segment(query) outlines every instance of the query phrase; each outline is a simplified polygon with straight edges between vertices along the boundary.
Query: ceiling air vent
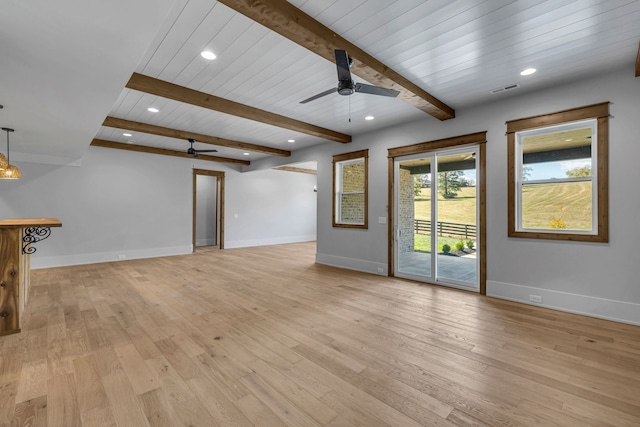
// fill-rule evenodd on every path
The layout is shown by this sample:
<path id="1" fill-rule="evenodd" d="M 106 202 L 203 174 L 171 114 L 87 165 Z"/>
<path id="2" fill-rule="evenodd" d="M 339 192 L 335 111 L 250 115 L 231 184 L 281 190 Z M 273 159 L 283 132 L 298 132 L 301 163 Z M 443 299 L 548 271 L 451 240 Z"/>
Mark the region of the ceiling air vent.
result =
<path id="1" fill-rule="evenodd" d="M 489 91 L 491 94 L 495 94 L 506 91 L 514 89 L 519 87 L 519 84 L 514 84 L 512 85 L 506 86 L 501 88 L 497 88 Z"/>

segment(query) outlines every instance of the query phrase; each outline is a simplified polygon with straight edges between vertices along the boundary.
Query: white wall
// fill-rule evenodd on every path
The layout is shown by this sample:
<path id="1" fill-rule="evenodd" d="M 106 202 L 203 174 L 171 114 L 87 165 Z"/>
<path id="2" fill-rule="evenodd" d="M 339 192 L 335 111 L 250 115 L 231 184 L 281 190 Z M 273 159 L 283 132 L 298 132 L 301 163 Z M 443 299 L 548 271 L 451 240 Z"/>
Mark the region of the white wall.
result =
<path id="1" fill-rule="evenodd" d="M 217 226 L 218 220 L 216 198 L 217 200 L 217 176 L 196 175 L 196 246 L 208 246 L 217 245 Z"/>
<path id="2" fill-rule="evenodd" d="M 62 221 L 63 227 L 54 229 L 50 238 L 35 245 L 37 251 L 32 257 L 32 267 L 37 268 L 118 260 L 124 254 L 127 259 L 190 253 L 192 249 L 192 167 L 226 172 L 226 216 L 225 239 L 228 248 L 253 244 L 267 244 L 315 240 L 315 175 L 269 171 L 243 173 L 223 164 L 102 148 L 89 147 L 80 167 L 21 163 L 22 178 L 14 181 L 0 180 L 0 218 L 33 217 L 56 217 Z M 233 213 L 238 213 L 238 218 L 233 218 Z"/>
<path id="3" fill-rule="evenodd" d="M 474 108 L 456 111 L 456 119 L 440 123 L 430 118 L 358 137 L 348 146 L 334 147 L 322 153 L 312 148 L 307 156 L 318 159 L 318 194 L 319 198 L 317 256 L 317 262 L 376 273 L 381 269 L 387 275 L 387 225 L 378 224 L 378 217 L 387 217 L 387 148 L 487 130 L 487 293 L 492 296 L 529 303 L 529 294 L 541 295 L 545 306 L 633 323 L 640 324 L 640 282 L 637 249 L 640 238 L 639 212 L 640 152 L 640 79 L 634 79 L 632 68 L 602 76 L 534 93 L 530 93 L 501 100 Z M 610 242 L 606 244 L 507 238 L 507 168 L 506 121 L 541 114 L 597 103 L 611 100 L 610 139 Z M 358 150 L 369 147 L 369 230 L 333 228 L 331 224 L 331 155 Z"/>
<path id="4" fill-rule="evenodd" d="M 226 191 L 225 238 L 225 247 L 228 248 L 309 241 L 316 240 L 317 194 L 313 190 L 317 182 L 315 175 L 282 171 L 265 170 L 229 175 L 226 180 L 227 188 L 238 188 L 242 191 Z"/>
<path id="5" fill-rule="evenodd" d="M 633 70 L 627 69 L 597 78 L 580 81 L 542 91 L 505 98 L 496 97 L 496 102 L 456 112 L 457 118 L 442 123 L 428 116 L 422 120 L 354 138 L 351 144 L 325 144 L 296 152 L 288 159 L 272 157 L 252 163 L 251 169 L 267 168 L 285 162 L 318 160 L 317 193 L 313 193 L 316 176 L 268 170 L 241 173 L 222 165 L 200 162 L 195 167 L 227 171 L 225 243 L 228 248 L 241 246 L 309 240 L 316 234 L 313 222 L 317 220 L 317 262 L 376 273 L 380 267 L 387 275 L 387 226 L 378 222 L 378 217 L 387 217 L 387 148 L 487 130 L 487 291 L 489 295 L 528 303 L 530 294 L 542 295 L 544 306 L 632 323 L 640 324 L 640 280 L 637 275 L 640 199 L 638 195 L 640 147 L 640 79 L 633 78 Z M 80 168 L 19 163 L 24 175 L 19 181 L 0 181 L 0 218 L 53 216 L 62 219 L 63 228 L 54 230 L 52 238 L 39 244 L 33 262 L 36 267 L 117 259 L 118 254 L 125 253 L 127 257 L 185 253 L 191 250 L 191 199 L 192 161 L 99 148 L 89 148 Z M 596 103 L 610 100 L 610 242 L 606 244 L 507 238 L 507 174 L 505 121 Z M 331 155 L 369 148 L 369 230 L 335 229 L 331 226 Z"/>

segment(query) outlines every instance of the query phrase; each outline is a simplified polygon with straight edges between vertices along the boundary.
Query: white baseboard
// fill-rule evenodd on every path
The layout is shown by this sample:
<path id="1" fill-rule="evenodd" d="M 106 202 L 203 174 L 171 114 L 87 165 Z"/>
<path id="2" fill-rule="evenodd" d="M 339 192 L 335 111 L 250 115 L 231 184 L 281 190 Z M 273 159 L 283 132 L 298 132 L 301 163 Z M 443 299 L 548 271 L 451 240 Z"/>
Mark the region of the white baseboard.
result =
<path id="1" fill-rule="evenodd" d="M 253 240 L 246 240 L 226 241 L 225 239 L 224 246 L 225 249 L 238 248 L 282 244 L 307 242 L 316 240 L 316 235 L 309 235 L 307 236 L 293 236 L 278 238 L 259 239 Z"/>
<path id="2" fill-rule="evenodd" d="M 124 250 L 116 252 L 109 252 L 82 254 L 67 255 L 47 257 L 40 257 L 33 255 L 31 259 L 31 268 L 36 269 L 78 265 L 128 260 L 133 259 L 140 259 L 166 256 L 181 255 L 192 253 L 192 245 L 184 246 L 161 248 L 130 250 Z M 119 257 L 124 254 L 124 258 Z"/>
<path id="3" fill-rule="evenodd" d="M 569 293 L 532 287 L 493 281 L 487 281 L 487 296 L 523 303 L 583 315 L 635 325 L 640 325 L 640 304 Z M 542 296 L 542 303 L 537 303 L 530 301 L 530 295 Z"/>
<path id="4" fill-rule="evenodd" d="M 336 267 L 379 275 L 386 276 L 388 275 L 388 269 L 386 264 L 362 260 L 317 253 L 316 256 L 316 263 Z"/>

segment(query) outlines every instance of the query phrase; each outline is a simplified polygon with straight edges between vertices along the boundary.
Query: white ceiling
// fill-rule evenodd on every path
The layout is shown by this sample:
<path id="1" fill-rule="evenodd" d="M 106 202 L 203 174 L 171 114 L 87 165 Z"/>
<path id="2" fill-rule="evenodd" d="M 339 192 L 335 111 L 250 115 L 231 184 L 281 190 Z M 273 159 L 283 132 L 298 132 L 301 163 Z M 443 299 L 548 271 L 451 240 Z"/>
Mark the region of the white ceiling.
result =
<path id="1" fill-rule="evenodd" d="M 17 160 L 52 161 L 70 162 L 79 159 L 83 155 L 115 100 L 157 33 L 173 5 L 173 0 L 140 0 L 133 2 L 126 0 L 92 1 L 55 0 L 3 0 L 0 7 L 0 104 L 5 106 L 0 111 L 0 126 L 16 129 L 11 136 L 11 154 Z M 3 135 L 0 152 L 6 152 Z"/>
<path id="2" fill-rule="evenodd" d="M 336 65 L 213 0 L 177 0 L 171 9 L 171 1 L 28 1 L 4 1 L 0 22 L 0 75 L 4 76 L 0 96 L 0 124 L 17 128 L 12 138 L 12 152 L 65 157 L 80 157 L 93 137 L 185 151 L 187 142 L 145 134 L 123 137 L 123 131 L 100 126 L 106 115 L 288 150 L 294 150 L 321 143 L 338 143 L 123 88 L 133 71 L 350 135 L 418 119 L 438 121 L 401 100 L 356 93 L 349 97 L 333 94 L 301 106 L 299 101 L 336 85 Z M 632 74 L 640 38 L 640 0 L 487 0 L 289 0 L 291 3 L 456 110 L 626 66 Z M 217 148 L 221 156 L 251 161 L 268 155 L 255 153 L 245 157 L 239 149 Z M 488 91 L 516 83 L 521 87 L 492 96 Z M 210 63 L 198 55 L 204 49 L 212 50 L 219 57 Z M 529 66 L 539 71 L 524 78 L 518 73 Z M 147 112 L 149 105 L 161 110 L 156 114 Z M 366 115 L 376 116 L 374 121 L 364 121 Z"/>

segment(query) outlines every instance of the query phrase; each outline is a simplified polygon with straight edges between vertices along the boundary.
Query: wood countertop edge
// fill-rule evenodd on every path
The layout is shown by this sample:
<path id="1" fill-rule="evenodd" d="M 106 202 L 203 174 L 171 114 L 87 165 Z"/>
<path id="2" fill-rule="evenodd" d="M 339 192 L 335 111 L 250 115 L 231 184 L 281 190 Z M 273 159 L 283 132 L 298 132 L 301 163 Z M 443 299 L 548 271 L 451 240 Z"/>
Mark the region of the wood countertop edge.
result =
<path id="1" fill-rule="evenodd" d="M 62 223 L 58 219 L 54 218 L 20 218 L 18 219 L 7 219 L 0 221 L 0 228 L 24 228 L 37 226 L 38 227 L 61 227 Z"/>

